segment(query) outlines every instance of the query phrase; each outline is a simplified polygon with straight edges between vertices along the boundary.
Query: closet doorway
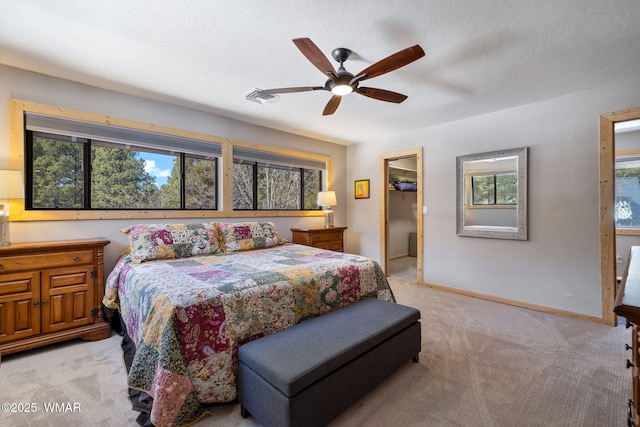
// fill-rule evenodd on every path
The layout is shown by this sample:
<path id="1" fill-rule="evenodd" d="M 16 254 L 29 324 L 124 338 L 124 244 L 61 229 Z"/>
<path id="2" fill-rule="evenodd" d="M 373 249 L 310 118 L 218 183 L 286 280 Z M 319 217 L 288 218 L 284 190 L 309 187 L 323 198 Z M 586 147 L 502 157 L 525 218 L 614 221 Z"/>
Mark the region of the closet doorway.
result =
<path id="1" fill-rule="evenodd" d="M 412 275 L 411 279 L 416 279 L 418 283 L 422 283 L 423 271 L 423 209 L 422 148 L 418 148 L 381 154 L 381 169 L 380 174 L 381 184 L 381 225 L 381 257 L 382 265 L 385 275 L 392 277 L 396 275 Z"/>

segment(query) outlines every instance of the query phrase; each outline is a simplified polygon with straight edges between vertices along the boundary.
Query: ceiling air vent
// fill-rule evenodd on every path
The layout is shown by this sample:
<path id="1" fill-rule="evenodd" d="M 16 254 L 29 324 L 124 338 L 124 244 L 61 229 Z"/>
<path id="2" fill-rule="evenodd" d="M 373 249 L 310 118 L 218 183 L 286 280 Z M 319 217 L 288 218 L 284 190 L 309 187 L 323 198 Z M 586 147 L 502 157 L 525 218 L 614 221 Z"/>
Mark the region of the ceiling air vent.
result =
<path id="1" fill-rule="evenodd" d="M 278 96 L 264 93 L 261 89 L 255 88 L 245 95 L 245 99 L 256 103 L 263 104 L 269 103 L 274 101 Z"/>

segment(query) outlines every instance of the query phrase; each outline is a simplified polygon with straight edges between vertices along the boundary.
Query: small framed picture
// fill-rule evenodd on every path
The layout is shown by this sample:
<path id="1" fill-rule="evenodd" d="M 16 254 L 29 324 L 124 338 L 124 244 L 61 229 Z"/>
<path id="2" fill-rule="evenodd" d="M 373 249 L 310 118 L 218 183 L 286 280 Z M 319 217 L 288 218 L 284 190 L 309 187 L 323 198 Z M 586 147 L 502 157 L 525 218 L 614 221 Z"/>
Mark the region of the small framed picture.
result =
<path id="1" fill-rule="evenodd" d="M 371 180 L 368 179 L 364 180 L 356 180 L 355 183 L 355 199 L 368 199 L 370 196 L 370 190 L 369 186 Z"/>

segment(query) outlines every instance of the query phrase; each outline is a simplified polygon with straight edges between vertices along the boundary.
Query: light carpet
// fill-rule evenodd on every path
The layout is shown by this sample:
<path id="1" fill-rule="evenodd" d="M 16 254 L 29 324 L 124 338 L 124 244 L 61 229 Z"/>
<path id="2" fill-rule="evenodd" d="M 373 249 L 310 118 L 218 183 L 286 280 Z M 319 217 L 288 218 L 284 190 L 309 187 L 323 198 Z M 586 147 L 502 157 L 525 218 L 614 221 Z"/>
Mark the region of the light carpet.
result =
<path id="1" fill-rule="evenodd" d="M 631 372 L 625 368 L 625 360 L 630 356 L 623 346 L 630 338 L 630 331 L 621 326 L 615 328 L 426 288 L 405 277 L 389 278 L 398 302 L 418 308 L 422 315 L 422 351 L 419 364 L 408 363 L 334 421 L 332 426 L 431 426 L 438 427 L 471 426 L 609 427 L 626 425 L 626 405 L 631 393 Z M 0 426 L 134 426 L 138 414 L 130 409 L 119 335 L 97 342 L 73 341 L 15 354 L 3 356 L 0 366 L 0 401 L 21 405 L 35 403 L 36 412 L 0 412 Z M 195 426 L 257 426 L 256 420 L 240 418 L 238 403 L 211 405 L 213 413 Z M 80 412 L 45 412 L 44 403 L 64 403 L 71 409 L 78 403 Z"/>

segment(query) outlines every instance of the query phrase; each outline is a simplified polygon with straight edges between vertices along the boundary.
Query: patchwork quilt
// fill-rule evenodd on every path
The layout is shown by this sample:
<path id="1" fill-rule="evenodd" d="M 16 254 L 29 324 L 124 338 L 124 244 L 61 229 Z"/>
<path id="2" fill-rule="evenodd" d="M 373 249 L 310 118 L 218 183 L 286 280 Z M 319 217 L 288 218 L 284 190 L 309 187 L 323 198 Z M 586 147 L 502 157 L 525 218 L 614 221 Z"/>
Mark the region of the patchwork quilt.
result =
<path id="1" fill-rule="evenodd" d="M 378 263 L 368 258 L 293 244 L 286 244 L 263 249 L 133 263 L 130 253 L 121 257 L 107 280 L 104 305 L 119 310 L 128 333 L 136 345 L 136 352 L 129 374 L 128 387 L 144 391 L 154 399 L 150 422 L 157 426 L 182 426 L 191 424 L 208 413 L 202 403 L 227 402 L 236 399 L 237 351 L 239 345 L 366 298 L 375 298 L 394 301 L 394 296 Z"/>

